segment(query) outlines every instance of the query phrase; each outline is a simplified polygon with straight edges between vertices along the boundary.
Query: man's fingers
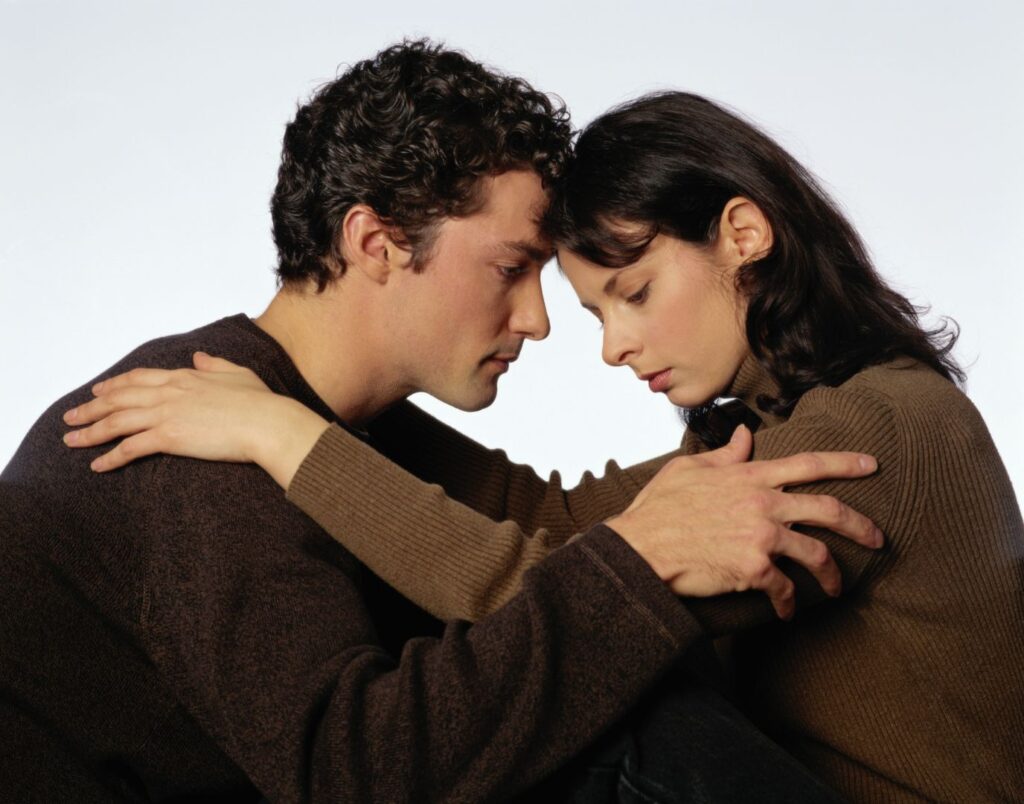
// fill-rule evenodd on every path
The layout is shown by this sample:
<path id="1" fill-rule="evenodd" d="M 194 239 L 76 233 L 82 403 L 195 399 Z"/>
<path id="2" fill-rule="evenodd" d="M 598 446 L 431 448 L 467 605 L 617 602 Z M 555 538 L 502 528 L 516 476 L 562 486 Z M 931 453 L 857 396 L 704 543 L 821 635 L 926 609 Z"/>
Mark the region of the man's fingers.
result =
<path id="1" fill-rule="evenodd" d="M 764 592 L 769 598 L 771 603 L 777 614 L 781 619 L 788 620 L 792 618 L 795 612 L 795 588 L 793 582 L 780 570 L 773 563 L 753 587 Z"/>
<path id="2" fill-rule="evenodd" d="M 125 373 L 109 378 L 94 385 L 92 391 L 94 395 L 105 394 L 116 389 L 124 388 L 130 386 L 157 386 L 165 384 L 173 374 L 175 370 L 138 368 Z"/>
<path id="3" fill-rule="evenodd" d="M 825 528 L 850 539 L 866 547 L 873 548 L 881 547 L 884 541 L 882 532 L 871 520 L 833 497 L 825 495 L 786 493 L 778 496 L 774 514 L 782 521 L 789 523 L 797 523 Z"/>
<path id="4" fill-rule="evenodd" d="M 816 579 L 826 594 L 834 597 L 840 594 L 842 586 L 841 573 L 825 544 L 818 540 L 788 529 L 782 529 L 777 550 L 777 556 L 786 556 L 806 568 Z"/>
<path id="5" fill-rule="evenodd" d="M 857 478 L 872 474 L 877 468 L 877 462 L 874 457 L 862 453 L 846 452 L 808 452 L 782 458 L 750 463 L 742 467 L 748 479 L 778 488 L 803 484 L 826 479 Z"/>
<path id="6" fill-rule="evenodd" d="M 702 466 L 728 466 L 746 461 L 749 457 L 753 442 L 753 438 L 749 429 L 744 425 L 740 425 L 734 431 L 729 443 L 714 450 L 687 457 Z"/>

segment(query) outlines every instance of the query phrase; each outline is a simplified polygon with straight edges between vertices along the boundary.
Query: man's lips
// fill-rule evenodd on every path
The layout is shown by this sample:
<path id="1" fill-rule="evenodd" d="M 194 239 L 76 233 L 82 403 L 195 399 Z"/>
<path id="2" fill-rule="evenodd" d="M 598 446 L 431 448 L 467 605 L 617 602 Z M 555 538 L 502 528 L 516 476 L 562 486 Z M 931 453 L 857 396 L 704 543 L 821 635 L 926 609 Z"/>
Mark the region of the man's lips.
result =
<path id="1" fill-rule="evenodd" d="M 504 372 L 508 370 L 511 363 L 518 359 L 518 353 L 506 353 L 504 354 L 496 354 L 486 358 L 485 362 L 497 364 L 500 371 Z"/>
<path id="2" fill-rule="evenodd" d="M 638 375 L 640 380 L 648 382 L 649 387 L 652 392 L 660 392 L 666 390 L 669 384 L 671 373 L 671 369 L 668 368 L 642 375 Z"/>

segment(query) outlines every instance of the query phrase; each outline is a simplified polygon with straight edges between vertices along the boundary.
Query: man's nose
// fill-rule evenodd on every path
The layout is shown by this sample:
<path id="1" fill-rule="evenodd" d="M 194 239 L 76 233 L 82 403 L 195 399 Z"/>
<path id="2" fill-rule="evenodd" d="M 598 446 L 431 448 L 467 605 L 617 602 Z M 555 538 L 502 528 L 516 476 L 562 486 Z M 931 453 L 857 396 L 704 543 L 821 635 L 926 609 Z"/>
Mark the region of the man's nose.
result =
<path id="1" fill-rule="evenodd" d="M 517 296 L 510 323 L 510 328 L 514 333 L 531 340 L 542 340 L 550 334 L 550 324 L 543 296 L 539 272 L 522 284 L 520 292 Z"/>

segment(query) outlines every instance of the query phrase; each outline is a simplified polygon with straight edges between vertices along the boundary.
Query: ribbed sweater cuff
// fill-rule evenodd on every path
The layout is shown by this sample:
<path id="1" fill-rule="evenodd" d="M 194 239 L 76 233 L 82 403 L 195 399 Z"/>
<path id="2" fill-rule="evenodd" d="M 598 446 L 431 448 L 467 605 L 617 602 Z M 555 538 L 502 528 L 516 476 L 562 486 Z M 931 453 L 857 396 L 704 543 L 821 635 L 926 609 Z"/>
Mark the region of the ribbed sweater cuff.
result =
<path id="1" fill-rule="evenodd" d="M 685 648 L 704 633 L 700 624 L 645 561 L 616 531 L 604 524 L 598 524 L 563 549 L 579 549 L 620 587 L 621 594 L 633 606 L 643 611 L 660 634 L 677 649 Z"/>
<path id="2" fill-rule="evenodd" d="M 330 487 L 328 477 L 335 482 L 346 480 L 346 498 L 351 499 L 363 498 L 370 500 L 387 494 L 387 490 L 380 488 L 379 475 L 359 469 L 369 462 L 376 464 L 376 468 L 383 471 L 401 471 L 395 466 L 356 436 L 348 434 L 338 425 L 330 425 L 321 435 L 296 472 L 287 490 L 287 498 L 311 514 L 332 503 L 328 494 Z"/>

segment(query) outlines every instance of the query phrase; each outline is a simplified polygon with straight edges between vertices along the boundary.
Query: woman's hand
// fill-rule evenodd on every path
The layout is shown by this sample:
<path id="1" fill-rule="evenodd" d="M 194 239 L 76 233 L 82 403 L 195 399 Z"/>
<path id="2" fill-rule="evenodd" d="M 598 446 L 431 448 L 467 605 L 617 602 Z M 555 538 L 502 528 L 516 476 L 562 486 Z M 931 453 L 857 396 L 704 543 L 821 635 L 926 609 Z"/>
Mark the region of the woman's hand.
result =
<path id="1" fill-rule="evenodd" d="M 149 454 L 164 453 L 208 460 L 257 463 L 286 489 L 299 465 L 328 425 L 328 421 L 293 399 L 272 392 L 251 370 L 198 351 L 193 358 L 195 370 L 136 369 L 93 386 L 95 399 L 65 413 L 64 420 L 68 425 L 90 425 L 65 434 L 64 442 L 73 447 L 92 447 L 124 436 L 118 445 L 92 462 L 94 471 L 111 471 Z"/>

